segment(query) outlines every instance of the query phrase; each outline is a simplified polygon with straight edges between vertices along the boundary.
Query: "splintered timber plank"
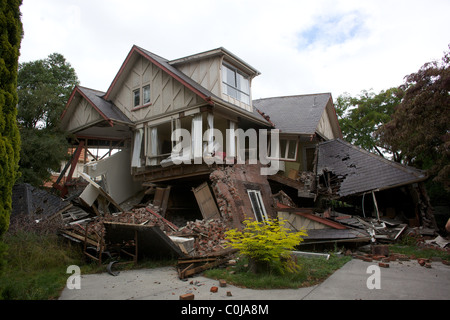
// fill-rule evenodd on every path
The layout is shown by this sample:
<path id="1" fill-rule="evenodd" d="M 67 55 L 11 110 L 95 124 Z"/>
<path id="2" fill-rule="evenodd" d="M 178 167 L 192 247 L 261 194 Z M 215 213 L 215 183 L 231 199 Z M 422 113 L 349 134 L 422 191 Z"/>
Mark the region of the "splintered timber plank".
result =
<path id="1" fill-rule="evenodd" d="M 215 261 L 218 259 L 214 258 L 200 258 L 202 259 L 197 259 L 183 260 L 179 260 L 178 263 L 179 264 L 196 263 L 205 262 Z"/>
<path id="2" fill-rule="evenodd" d="M 199 273 L 206 270 L 220 265 L 227 262 L 230 259 L 226 258 L 224 259 L 220 259 L 213 262 L 207 263 L 204 265 L 191 269 L 185 271 L 183 276 L 186 277 L 187 277 L 194 274 Z"/>

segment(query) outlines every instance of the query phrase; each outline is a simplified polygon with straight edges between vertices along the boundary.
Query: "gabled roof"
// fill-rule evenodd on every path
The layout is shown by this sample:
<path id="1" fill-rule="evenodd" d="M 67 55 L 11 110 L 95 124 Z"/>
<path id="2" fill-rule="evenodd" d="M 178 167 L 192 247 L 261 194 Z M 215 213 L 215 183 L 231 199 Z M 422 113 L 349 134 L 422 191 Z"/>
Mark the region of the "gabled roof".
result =
<path id="1" fill-rule="evenodd" d="M 337 195 L 341 197 L 360 194 L 372 191 L 379 191 L 427 180 L 426 172 L 388 160 L 378 155 L 368 152 L 340 139 L 335 139 L 318 144 L 317 174 L 321 175 L 326 171 L 330 172 L 335 175 L 338 181 Z"/>
<path id="2" fill-rule="evenodd" d="M 140 55 L 147 59 L 152 63 L 171 76 L 202 98 L 204 100 L 212 104 L 211 99 L 214 95 L 209 91 L 170 64 L 168 60 L 135 45 L 134 45 L 130 51 L 127 57 L 113 81 L 109 88 L 104 97 L 105 100 L 109 100 L 112 93 L 116 85 L 123 74 L 129 63 L 135 55 Z"/>
<path id="3" fill-rule="evenodd" d="M 112 103 L 104 99 L 103 96 L 106 94 L 103 92 L 80 86 L 76 86 L 74 89 L 65 109 L 61 117 L 62 120 L 66 115 L 69 110 L 72 101 L 77 94 L 81 95 L 100 115 L 100 116 L 112 126 L 114 121 L 116 121 L 131 125 L 132 123 L 130 119 L 126 115 L 121 112 L 119 108 Z"/>
<path id="4" fill-rule="evenodd" d="M 321 94 L 301 95 L 268 98 L 255 100 L 253 102 L 253 106 L 262 113 L 270 117 L 270 120 L 276 128 L 281 130 L 281 132 L 303 134 L 315 134 L 320 120 L 330 99 L 332 98 L 330 93 L 325 93 Z"/>
<path id="5" fill-rule="evenodd" d="M 257 76 L 261 74 L 258 70 L 253 67 L 223 47 L 215 49 L 185 57 L 170 61 L 169 64 L 173 65 L 177 65 L 187 63 L 198 60 L 216 56 L 224 56 L 225 60 L 230 63 L 234 65 L 251 77 Z"/>

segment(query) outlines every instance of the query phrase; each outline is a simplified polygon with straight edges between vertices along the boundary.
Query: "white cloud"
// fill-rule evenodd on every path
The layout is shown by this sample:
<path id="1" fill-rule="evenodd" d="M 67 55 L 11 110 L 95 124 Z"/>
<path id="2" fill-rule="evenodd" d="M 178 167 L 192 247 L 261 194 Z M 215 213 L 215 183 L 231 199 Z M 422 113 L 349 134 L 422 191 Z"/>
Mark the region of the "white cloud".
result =
<path id="1" fill-rule="evenodd" d="M 448 36 L 450 4 L 449 0 L 377 1 L 324 0 L 316 1 L 282 0 L 276 1 L 256 0 L 190 0 L 169 0 L 159 1 L 137 0 L 122 1 L 116 0 L 23 0 L 22 10 L 25 35 L 22 43 L 21 62 L 44 58 L 54 52 L 61 52 L 76 70 L 82 85 L 106 91 L 133 44 L 138 45 L 166 58 L 173 59 L 223 46 L 263 73 L 253 81 L 254 98 L 322 92 L 331 92 L 335 98 L 344 92 L 356 94 L 365 89 L 373 89 L 377 91 L 401 84 L 404 76 L 417 70 L 425 62 L 442 57 L 450 40 Z"/>

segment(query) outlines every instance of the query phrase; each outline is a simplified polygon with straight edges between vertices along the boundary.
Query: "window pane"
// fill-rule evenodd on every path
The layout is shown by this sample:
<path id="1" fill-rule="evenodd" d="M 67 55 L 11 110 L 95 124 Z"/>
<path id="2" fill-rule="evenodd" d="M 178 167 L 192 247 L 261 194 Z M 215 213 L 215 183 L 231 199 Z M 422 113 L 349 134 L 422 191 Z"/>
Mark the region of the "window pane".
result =
<path id="1" fill-rule="evenodd" d="M 238 91 L 235 89 L 229 86 L 227 86 L 227 95 L 228 95 L 236 99 L 238 99 Z"/>
<path id="2" fill-rule="evenodd" d="M 280 158 L 284 159 L 286 156 L 286 152 L 287 140 L 280 140 Z"/>
<path id="3" fill-rule="evenodd" d="M 249 95 L 249 80 L 245 78 L 245 77 L 240 74 L 237 74 L 237 88 L 241 91 Z"/>
<path id="4" fill-rule="evenodd" d="M 264 219 L 260 201 L 259 201 L 257 193 L 255 191 L 251 191 L 249 190 L 248 192 L 252 205 L 256 219 L 258 222 L 262 222 Z"/>
<path id="5" fill-rule="evenodd" d="M 224 65 L 224 70 L 226 75 L 225 76 L 223 81 L 229 85 L 233 87 L 236 87 L 236 78 L 235 71 L 225 66 Z"/>
<path id="6" fill-rule="evenodd" d="M 134 107 L 139 106 L 140 104 L 140 91 L 139 89 L 134 91 L 133 90 Z"/>
<path id="7" fill-rule="evenodd" d="M 250 97 L 247 95 L 241 92 L 239 92 L 239 100 L 244 103 L 248 105 L 250 105 Z"/>
<path id="8" fill-rule="evenodd" d="M 146 104 L 150 103 L 150 85 L 148 85 L 143 88 L 143 104 Z"/>
<path id="9" fill-rule="evenodd" d="M 289 147 L 288 154 L 287 158 L 293 160 L 295 160 L 297 143 L 295 140 L 290 140 L 289 143 Z"/>

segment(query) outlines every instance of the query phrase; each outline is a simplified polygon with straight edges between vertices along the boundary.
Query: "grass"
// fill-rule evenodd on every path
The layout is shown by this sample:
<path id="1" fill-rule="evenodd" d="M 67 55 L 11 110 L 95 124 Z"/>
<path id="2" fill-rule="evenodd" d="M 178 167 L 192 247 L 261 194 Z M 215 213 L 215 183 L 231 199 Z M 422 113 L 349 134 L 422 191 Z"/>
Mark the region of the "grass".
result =
<path id="1" fill-rule="evenodd" d="M 7 246 L 6 266 L 0 274 L 0 300 L 48 300 L 57 299 L 66 285 L 66 281 L 71 274 L 66 273 L 68 266 L 73 265 L 79 266 L 82 274 L 92 274 L 106 271 L 106 264 L 100 265 L 86 261 L 81 250 L 81 246 L 65 241 L 54 233 L 41 233 L 28 230 L 8 233 L 4 236 L 4 242 Z M 132 264 L 116 265 L 113 269 L 119 271 L 141 268 L 153 268 L 175 264 L 173 260 L 165 261 L 143 260 L 136 266 Z"/>
<path id="2" fill-rule="evenodd" d="M 413 256 L 417 258 L 423 258 L 427 259 L 436 258 L 440 258 L 444 260 L 450 261 L 450 251 L 446 250 L 439 250 L 431 248 L 423 248 L 415 246 L 409 245 L 405 245 L 398 244 L 390 246 L 390 253 L 397 253 L 406 255 L 410 257 Z"/>
<path id="3" fill-rule="evenodd" d="M 329 260 L 323 257 L 306 257 L 298 258 L 297 262 L 300 267 L 299 271 L 292 273 L 287 273 L 282 274 L 274 271 L 270 271 L 256 274 L 250 271 L 248 267 L 248 263 L 245 258 L 241 258 L 235 267 L 219 268 L 205 271 L 204 276 L 216 279 L 225 279 L 230 284 L 241 287 L 256 289 L 289 289 L 312 286 L 322 282 L 338 269 L 351 260 L 351 257 L 340 256 L 331 254 Z"/>
<path id="4" fill-rule="evenodd" d="M 4 241 L 8 247 L 6 259 L 6 266 L 0 276 L 0 299 L 9 300 L 43 300 L 54 299 L 58 297 L 60 292 L 64 286 L 69 275 L 66 272 L 69 265 L 75 264 L 79 265 L 82 258 L 80 252 L 73 247 L 60 243 L 55 235 L 43 235 L 31 232 L 18 232 L 11 235 L 8 234 L 4 236 Z"/>
<path id="5" fill-rule="evenodd" d="M 427 259 L 434 258 L 440 258 L 444 260 L 450 261 L 450 249 L 445 249 L 437 247 L 429 247 L 425 246 L 419 237 L 411 235 L 403 236 L 398 243 L 390 245 L 389 249 L 391 253 L 397 253 L 406 255 L 410 257 L 414 256 L 417 258 L 423 258 Z"/>

